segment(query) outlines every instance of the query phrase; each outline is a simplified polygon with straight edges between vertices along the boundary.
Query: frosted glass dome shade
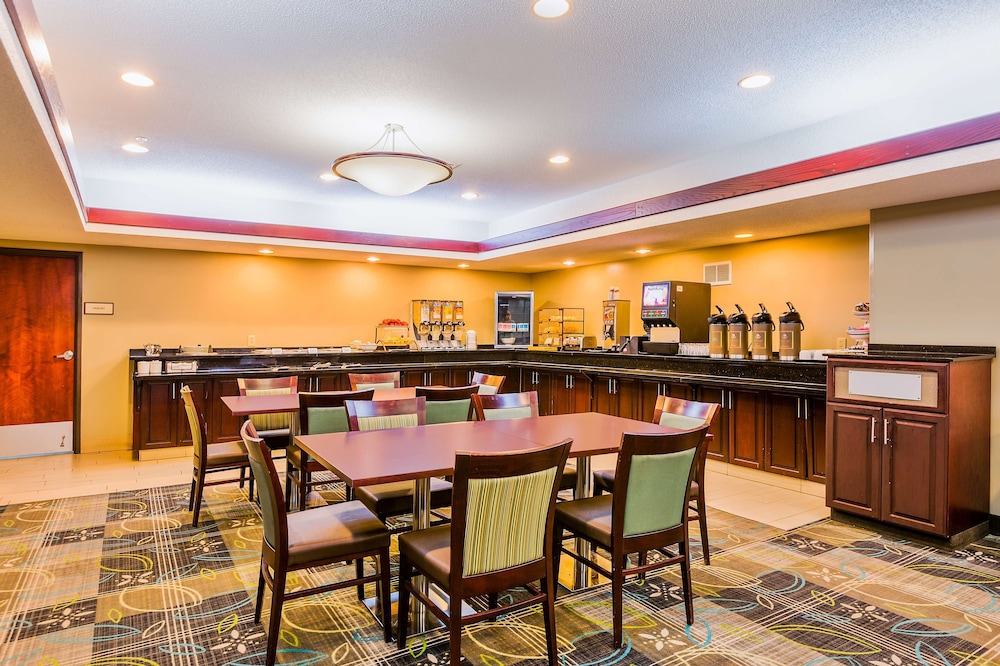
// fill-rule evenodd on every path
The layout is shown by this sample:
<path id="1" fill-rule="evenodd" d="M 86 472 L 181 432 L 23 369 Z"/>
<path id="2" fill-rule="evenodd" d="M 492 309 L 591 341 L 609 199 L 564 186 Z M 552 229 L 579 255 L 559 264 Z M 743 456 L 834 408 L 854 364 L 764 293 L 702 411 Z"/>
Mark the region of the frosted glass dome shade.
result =
<path id="1" fill-rule="evenodd" d="M 453 168 L 443 161 L 423 155 L 389 152 L 367 152 L 346 155 L 336 160 L 333 166 L 333 172 L 345 179 L 357 182 L 371 191 L 388 196 L 400 196 L 415 192 L 430 184 L 441 182 L 451 177 Z"/>

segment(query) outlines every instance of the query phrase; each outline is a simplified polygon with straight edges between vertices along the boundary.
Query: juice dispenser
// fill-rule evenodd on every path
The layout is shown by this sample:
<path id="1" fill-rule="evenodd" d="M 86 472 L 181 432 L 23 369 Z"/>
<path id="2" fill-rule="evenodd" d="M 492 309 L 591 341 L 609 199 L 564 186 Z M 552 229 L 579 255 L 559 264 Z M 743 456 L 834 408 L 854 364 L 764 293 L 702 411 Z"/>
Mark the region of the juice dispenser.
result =
<path id="1" fill-rule="evenodd" d="M 747 359 L 749 355 L 749 336 L 750 324 L 747 316 L 738 303 L 735 305 L 737 312 L 729 316 L 727 323 L 728 329 L 728 358 L 733 359 Z"/>
<path id="2" fill-rule="evenodd" d="M 710 358 L 727 358 L 728 348 L 728 330 L 727 315 L 717 304 L 715 307 L 718 312 L 712 315 L 708 318 L 709 328 L 709 354 Z"/>
<path id="3" fill-rule="evenodd" d="M 773 342 L 772 337 L 775 326 L 771 315 L 767 310 L 763 303 L 759 303 L 761 310 L 752 317 L 752 325 L 751 329 L 752 341 L 752 359 L 757 360 L 771 360 L 773 353 Z"/>
<path id="4" fill-rule="evenodd" d="M 801 350 L 801 336 L 804 326 L 800 314 L 795 309 L 791 302 L 785 302 L 790 310 L 779 316 L 779 361 L 798 360 Z"/>

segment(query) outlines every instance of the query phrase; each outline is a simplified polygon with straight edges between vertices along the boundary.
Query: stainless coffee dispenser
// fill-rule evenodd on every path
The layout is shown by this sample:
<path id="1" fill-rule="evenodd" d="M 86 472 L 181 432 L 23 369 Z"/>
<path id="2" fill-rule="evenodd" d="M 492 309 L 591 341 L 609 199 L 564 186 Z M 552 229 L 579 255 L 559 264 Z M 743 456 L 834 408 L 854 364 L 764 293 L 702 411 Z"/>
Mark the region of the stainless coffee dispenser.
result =
<path id="1" fill-rule="evenodd" d="M 785 302 L 790 310 L 779 316 L 779 361 L 798 360 L 801 350 L 801 336 L 804 326 L 800 314 L 795 309 L 791 302 Z"/>
<path id="2" fill-rule="evenodd" d="M 771 315 L 767 310 L 763 303 L 759 303 L 761 310 L 752 317 L 752 325 L 751 329 L 752 341 L 752 359 L 757 360 L 771 360 L 773 352 L 773 341 L 772 337 L 775 326 Z"/>
<path id="3" fill-rule="evenodd" d="M 728 358 L 733 359 L 745 359 L 749 357 L 749 336 L 750 324 L 746 314 L 738 304 L 735 304 L 737 312 L 729 316 L 727 323 L 728 333 Z"/>
<path id="4" fill-rule="evenodd" d="M 727 358 L 728 342 L 728 333 L 727 316 L 717 304 L 715 307 L 718 312 L 713 314 L 708 318 L 709 328 L 709 358 Z"/>

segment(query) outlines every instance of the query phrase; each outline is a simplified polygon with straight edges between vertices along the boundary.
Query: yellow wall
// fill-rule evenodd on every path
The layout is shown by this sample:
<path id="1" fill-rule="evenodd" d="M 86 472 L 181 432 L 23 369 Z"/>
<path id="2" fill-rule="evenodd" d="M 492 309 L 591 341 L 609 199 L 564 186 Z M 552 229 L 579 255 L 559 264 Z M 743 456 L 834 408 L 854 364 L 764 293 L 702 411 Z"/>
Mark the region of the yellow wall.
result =
<path id="1" fill-rule="evenodd" d="M 704 263 L 732 261 L 733 284 L 712 288 L 712 302 L 731 315 L 737 302 L 750 315 L 759 310 L 758 303 L 763 302 L 775 318 L 786 310 L 786 301 L 791 301 L 804 320 L 803 349 L 828 349 L 837 347 L 838 338 L 846 338 L 846 327 L 862 324 L 852 313 L 854 304 L 869 300 L 869 256 L 867 226 L 773 240 L 744 243 L 536 274 L 531 281 L 536 294 L 536 307 L 585 307 L 586 333 L 601 339 L 601 304 L 612 285 L 620 287 L 620 298 L 631 301 L 631 334 L 642 334 L 639 310 L 641 283 L 666 279 L 702 282 Z"/>

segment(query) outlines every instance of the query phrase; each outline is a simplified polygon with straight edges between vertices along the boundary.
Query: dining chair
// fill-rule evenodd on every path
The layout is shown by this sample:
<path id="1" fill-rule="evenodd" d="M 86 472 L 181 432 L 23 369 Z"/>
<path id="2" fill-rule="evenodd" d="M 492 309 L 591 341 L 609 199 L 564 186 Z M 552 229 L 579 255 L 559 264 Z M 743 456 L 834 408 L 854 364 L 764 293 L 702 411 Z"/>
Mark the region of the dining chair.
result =
<path id="1" fill-rule="evenodd" d="M 534 418 L 539 416 L 538 396 L 536 391 L 529 392 L 498 394 L 478 394 L 473 396 L 473 402 L 477 416 L 477 420 L 483 421 L 490 420 L 501 420 L 523 418 Z M 576 495 L 577 473 L 576 467 L 567 467 L 562 474 L 560 490 L 572 490 Z"/>
<path id="2" fill-rule="evenodd" d="M 505 381 L 506 377 L 502 375 L 491 375 L 476 371 L 473 374 L 471 383 L 479 386 L 479 393 L 484 394 L 492 394 L 499 393 Z"/>
<path id="3" fill-rule="evenodd" d="M 181 388 L 181 394 L 193 443 L 193 471 L 188 510 L 192 512 L 192 526 L 197 528 L 205 487 L 234 482 L 231 478 L 210 481 L 206 481 L 206 475 L 211 473 L 236 470 L 240 471 L 239 486 L 243 487 L 249 471 L 249 462 L 246 451 L 241 442 L 236 441 L 208 444 L 207 426 L 200 410 L 192 398 L 191 388 L 184 384 Z M 254 486 L 252 474 L 249 479 L 249 496 L 253 497 Z"/>
<path id="4" fill-rule="evenodd" d="M 712 426 L 720 408 L 720 404 L 691 401 L 661 395 L 657 398 L 652 421 L 661 425 L 675 428 L 692 429 L 705 425 Z M 705 472 L 708 444 L 707 439 L 703 442 L 697 456 L 695 476 L 690 486 L 688 495 L 689 509 L 699 525 L 703 562 L 710 566 L 710 553 L 707 522 L 707 508 L 705 502 Z M 593 474 L 593 491 L 595 495 L 613 492 L 615 480 L 615 470 L 596 470 Z"/>
<path id="5" fill-rule="evenodd" d="M 351 390 L 386 389 L 399 388 L 401 384 L 401 374 L 398 370 L 394 372 L 372 373 L 348 373 Z"/>
<path id="6" fill-rule="evenodd" d="M 523 451 L 496 453 L 456 453 L 455 482 L 451 524 L 407 533 L 399 537 L 399 591 L 397 648 L 406 648 L 408 615 L 411 595 L 423 604 L 450 629 L 450 666 L 461 664 L 461 636 L 463 626 L 538 604 L 542 605 L 548 662 L 550 666 L 558 664 L 554 606 L 557 570 L 553 566 L 553 509 L 561 475 L 573 440 L 568 439 L 555 445 Z M 447 607 L 440 606 L 412 582 L 413 573 L 425 575 L 448 595 Z M 484 594 L 489 598 L 488 609 L 467 615 L 462 612 L 462 600 Z M 499 608 L 498 597 L 502 591 L 523 587 L 530 595 Z M 509 502 L 511 496 L 521 497 L 521 501 Z"/>
<path id="7" fill-rule="evenodd" d="M 417 397 L 426 397 L 426 424 L 432 424 L 465 421 L 471 420 L 475 413 L 472 404 L 472 396 L 477 393 L 480 387 L 476 385 L 460 387 L 416 387 L 415 392 Z"/>
<path id="8" fill-rule="evenodd" d="M 426 397 L 366 402 L 349 400 L 345 402 L 351 431 L 366 431 L 426 425 Z M 402 481 L 389 483 L 363 486 L 354 489 L 355 496 L 384 522 L 392 517 L 413 513 L 413 481 Z M 430 509 L 438 509 L 451 505 L 452 483 L 433 477 L 430 480 Z"/>
<path id="9" fill-rule="evenodd" d="M 698 429 L 668 434 L 623 433 L 615 479 L 620 489 L 615 493 L 559 503 L 555 509 L 555 522 L 553 534 L 554 570 L 559 571 L 560 552 L 564 552 L 612 581 L 613 621 L 613 646 L 619 649 L 623 647 L 623 589 L 625 577 L 637 574 L 642 576 L 651 571 L 679 563 L 687 626 L 694 621 L 687 525 L 689 519 L 687 491 L 695 473 L 697 453 L 710 426 L 703 425 Z M 563 547 L 563 536 L 566 532 L 610 553 L 610 571 L 594 558 L 585 558 Z M 648 551 L 655 551 L 663 557 L 650 563 L 647 557 Z M 639 554 L 638 565 L 629 567 L 629 554 Z M 669 551 L 669 547 L 676 547 L 676 553 Z"/>
<path id="10" fill-rule="evenodd" d="M 267 632 L 266 665 L 275 665 L 283 601 L 357 585 L 359 600 L 364 598 L 364 585 L 375 582 L 379 599 L 384 640 L 391 643 L 390 576 L 390 535 L 383 523 L 356 500 L 288 514 L 281 493 L 281 483 L 268 446 L 256 434 L 252 421 L 246 421 L 240 431 L 257 484 L 263 518 L 262 551 L 254 618 L 255 624 L 260 622 L 266 584 L 271 591 L 270 615 Z M 289 572 L 354 561 L 356 577 L 305 588 L 311 577 L 299 577 L 293 592 L 285 589 Z M 364 557 L 373 557 L 376 561 L 376 573 L 364 576 Z"/>
<path id="11" fill-rule="evenodd" d="M 253 423 L 260 437 L 266 441 L 271 449 L 279 448 L 284 450 L 291 441 L 291 413 L 266 413 L 250 415 L 249 418 Z M 240 396 L 269 395 L 277 395 L 293 393 L 297 393 L 298 377 L 293 375 L 286 377 L 250 378 L 236 378 Z"/>
<path id="12" fill-rule="evenodd" d="M 343 403 L 347 400 L 371 400 L 374 394 L 374 388 L 363 391 L 349 391 L 314 393 L 299 393 L 299 416 L 301 433 L 305 435 L 338 432 L 347 432 L 349 428 L 347 413 Z M 307 509 L 306 498 L 311 487 L 328 484 L 329 480 L 312 481 L 313 473 L 326 471 L 318 461 L 312 459 L 294 443 L 289 444 L 286 453 L 286 476 L 285 493 L 286 509 L 291 509 L 292 485 L 298 497 L 298 510 Z M 345 484 L 345 500 L 353 499 L 352 489 Z"/>

